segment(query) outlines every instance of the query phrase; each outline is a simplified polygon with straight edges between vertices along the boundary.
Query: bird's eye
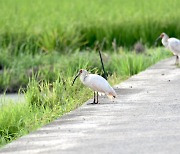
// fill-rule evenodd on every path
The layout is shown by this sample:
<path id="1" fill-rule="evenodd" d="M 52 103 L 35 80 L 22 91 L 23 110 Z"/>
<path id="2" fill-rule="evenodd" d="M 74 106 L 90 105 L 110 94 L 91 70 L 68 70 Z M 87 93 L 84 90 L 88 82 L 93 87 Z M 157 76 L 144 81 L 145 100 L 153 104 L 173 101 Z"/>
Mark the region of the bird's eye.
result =
<path id="1" fill-rule="evenodd" d="M 82 69 L 81 68 L 80 73 L 82 73 Z"/>

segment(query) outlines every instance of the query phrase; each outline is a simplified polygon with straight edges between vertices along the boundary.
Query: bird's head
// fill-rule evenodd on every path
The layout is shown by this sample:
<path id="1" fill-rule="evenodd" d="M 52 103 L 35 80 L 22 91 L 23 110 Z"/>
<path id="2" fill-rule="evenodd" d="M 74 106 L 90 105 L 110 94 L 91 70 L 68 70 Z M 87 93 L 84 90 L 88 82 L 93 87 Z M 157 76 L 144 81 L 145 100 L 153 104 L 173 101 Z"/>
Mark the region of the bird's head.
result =
<path id="1" fill-rule="evenodd" d="M 87 70 L 83 69 L 80 69 L 76 76 L 75 77 L 72 84 L 72 87 L 78 77 L 82 75 L 85 76 L 88 74 Z"/>
<path id="2" fill-rule="evenodd" d="M 155 46 L 156 46 L 159 39 L 162 39 L 167 36 L 168 38 L 167 33 L 166 35 L 163 31 L 163 33 L 161 33 L 159 37 L 155 40 Z"/>
<path id="3" fill-rule="evenodd" d="M 159 38 L 162 38 L 167 35 L 163 32 L 162 34 L 161 32 L 161 36 L 160 34 Z"/>

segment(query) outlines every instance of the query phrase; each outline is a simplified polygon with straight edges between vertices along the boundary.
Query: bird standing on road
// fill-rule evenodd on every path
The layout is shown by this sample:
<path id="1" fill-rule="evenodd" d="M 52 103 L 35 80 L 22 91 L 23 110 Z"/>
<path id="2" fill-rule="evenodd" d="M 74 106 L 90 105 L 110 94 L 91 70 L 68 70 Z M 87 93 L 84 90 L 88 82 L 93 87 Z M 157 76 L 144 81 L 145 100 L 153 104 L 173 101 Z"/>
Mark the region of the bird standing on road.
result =
<path id="1" fill-rule="evenodd" d="M 72 86 L 79 75 L 80 77 L 80 79 L 83 84 L 88 87 L 94 91 L 94 99 L 92 104 L 97 104 L 98 102 L 98 92 L 104 94 L 105 94 L 110 98 L 115 98 L 117 95 L 115 91 L 110 85 L 107 81 L 107 80 L 102 77 L 102 76 L 95 74 L 89 74 L 86 70 L 82 69 L 81 69 L 76 76 L 73 81 Z M 96 97 L 96 91 L 97 93 L 97 100 Z"/>
<path id="2" fill-rule="evenodd" d="M 175 38 L 169 38 L 167 34 L 163 33 L 156 39 L 156 43 L 159 39 L 162 39 L 162 44 L 168 49 L 176 56 L 176 60 L 175 64 L 178 65 L 179 65 L 180 50 L 180 40 Z"/>

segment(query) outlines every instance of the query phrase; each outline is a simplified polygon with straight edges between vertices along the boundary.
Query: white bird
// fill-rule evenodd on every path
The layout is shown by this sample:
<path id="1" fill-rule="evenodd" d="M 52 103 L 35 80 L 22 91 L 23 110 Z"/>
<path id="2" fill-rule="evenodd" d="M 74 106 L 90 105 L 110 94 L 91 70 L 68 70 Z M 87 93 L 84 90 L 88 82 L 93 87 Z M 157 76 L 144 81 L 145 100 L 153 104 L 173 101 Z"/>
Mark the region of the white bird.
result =
<path id="1" fill-rule="evenodd" d="M 94 100 L 92 104 L 97 104 L 98 102 L 98 92 L 102 94 L 106 94 L 109 98 L 115 98 L 117 95 L 115 91 L 110 85 L 103 77 L 96 74 L 89 74 L 86 70 L 82 69 L 80 69 L 80 70 L 74 79 L 72 84 L 72 86 L 79 75 L 80 77 L 80 79 L 83 84 L 93 90 L 94 92 Z M 95 97 L 96 93 L 95 92 L 97 92 L 97 101 Z"/>
<path id="2" fill-rule="evenodd" d="M 168 49 L 176 56 L 176 60 L 175 64 L 178 65 L 179 65 L 180 48 L 180 40 L 175 38 L 169 38 L 167 34 L 166 33 L 162 33 L 157 39 L 157 40 L 161 39 L 163 40 L 161 40 L 163 45 Z"/>

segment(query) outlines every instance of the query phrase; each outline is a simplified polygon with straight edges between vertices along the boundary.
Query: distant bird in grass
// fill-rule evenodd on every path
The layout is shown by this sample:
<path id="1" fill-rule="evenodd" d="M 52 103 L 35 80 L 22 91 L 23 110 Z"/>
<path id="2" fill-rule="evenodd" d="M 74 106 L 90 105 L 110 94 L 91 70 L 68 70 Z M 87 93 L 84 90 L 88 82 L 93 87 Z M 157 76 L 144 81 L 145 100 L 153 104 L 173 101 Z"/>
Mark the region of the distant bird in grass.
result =
<path id="1" fill-rule="evenodd" d="M 176 56 L 176 60 L 175 64 L 178 65 L 179 65 L 180 50 L 180 40 L 175 38 L 169 38 L 167 34 L 163 33 L 156 39 L 156 44 L 158 40 L 161 39 L 162 39 L 162 44 L 168 49 Z"/>
<path id="2" fill-rule="evenodd" d="M 117 95 L 115 91 L 110 85 L 107 81 L 107 80 L 102 77 L 102 76 L 95 74 L 91 74 L 86 71 L 87 70 L 81 69 L 80 70 L 74 79 L 72 84 L 72 86 L 79 75 L 80 77 L 80 79 L 83 84 L 88 87 L 94 91 L 94 99 L 92 104 L 97 104 L 98 102 L 98 91 L 101 94 L 105 94 L 110 98 L 115 98 Z M 97 93 L 97 100 L 96 97 L 96 91 Z"/>
<path id="3" fill-rule="evenodd" d="M 136 53 L 143 53 L 145 50 L 145 48 L 143 44 L 139 41 L 136 43 L 135 42 L 134 49 Z"/>

